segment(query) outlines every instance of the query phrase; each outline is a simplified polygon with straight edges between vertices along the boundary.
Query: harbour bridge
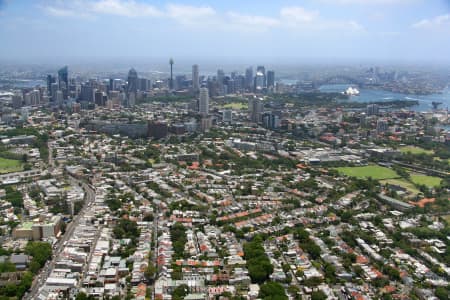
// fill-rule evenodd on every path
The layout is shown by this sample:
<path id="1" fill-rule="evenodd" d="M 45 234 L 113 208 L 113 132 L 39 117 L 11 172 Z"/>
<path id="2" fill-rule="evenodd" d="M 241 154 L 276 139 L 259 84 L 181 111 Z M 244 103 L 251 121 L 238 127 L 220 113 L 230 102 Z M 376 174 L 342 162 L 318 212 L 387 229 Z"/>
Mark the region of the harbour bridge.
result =
<path id="1" fill-rule="evenodd" d="M 362 81 L 353 77 L 344 75 L 336 75 L 317 80 L 314 82 L 315 86 L 319 86 L 327 84 L 351 84 L 360 87 L 364 84 L 363 83 Z"/>

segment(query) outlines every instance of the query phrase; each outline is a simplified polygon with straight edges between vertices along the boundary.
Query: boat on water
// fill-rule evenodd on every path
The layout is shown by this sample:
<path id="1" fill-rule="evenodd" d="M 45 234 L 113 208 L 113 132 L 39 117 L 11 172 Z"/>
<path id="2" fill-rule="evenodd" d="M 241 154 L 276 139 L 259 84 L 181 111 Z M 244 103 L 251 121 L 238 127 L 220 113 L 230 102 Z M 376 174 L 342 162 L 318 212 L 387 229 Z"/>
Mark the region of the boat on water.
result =
<path id="1" fill-rule="evenodd" d="M 348 88 L 347 89 L 347 90 L 343 92 L 344 95 L 351 96 L 359 96 L 360 92 L 357 88 L 350 87 Z"/>

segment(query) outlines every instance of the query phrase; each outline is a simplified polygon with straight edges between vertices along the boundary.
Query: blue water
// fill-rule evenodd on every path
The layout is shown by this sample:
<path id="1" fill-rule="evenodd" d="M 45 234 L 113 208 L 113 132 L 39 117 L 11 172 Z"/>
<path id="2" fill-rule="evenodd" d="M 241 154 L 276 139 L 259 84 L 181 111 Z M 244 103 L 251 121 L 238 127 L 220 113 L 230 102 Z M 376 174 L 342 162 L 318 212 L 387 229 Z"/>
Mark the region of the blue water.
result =
<path id="1" fill-rule="evenodd" d="M 17 80 L 17 81 L 13 83 L 14 87 L 19 88 L 32 88 L 38 86 L 46 86 L 46 81 L 42 80 Z"/>
<path id="2" fill-rule="evenodd" d="M 450 106 L 450 88 L 448 87 L 439 94 L 423 95 L 411 95 L 380 90 L 364 89 L 360 89 L 360 93 L 359 96 L 350 96 L 349 99 L 356 102 L 378 102 L 382 101 L 403 100 L 417 100 L 420 104 L 409 108 L 415 111 L 428 111 L 432 110 L 432 101 L 441 102 L 443 103 L 438 108 L 445 109 Z M 324 85 L 319 88 L 320 91 L 325 92 L 342 92 L 346 90 L 350 85 L 344 84 L 331 84 L 329 85 Z"/>

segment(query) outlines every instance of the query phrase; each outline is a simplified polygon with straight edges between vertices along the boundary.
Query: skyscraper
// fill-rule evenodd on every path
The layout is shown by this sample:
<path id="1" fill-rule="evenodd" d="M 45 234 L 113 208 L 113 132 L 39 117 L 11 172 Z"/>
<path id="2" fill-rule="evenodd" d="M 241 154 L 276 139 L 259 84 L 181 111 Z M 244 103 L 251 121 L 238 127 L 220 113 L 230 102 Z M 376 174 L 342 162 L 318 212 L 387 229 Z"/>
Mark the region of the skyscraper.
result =
<path id="1" fill-rule="evenodd" d="M 64 99 L 63 96 L 63 92 L 60 90 L 59 89 L 56 93 L 56 98 L 55 102 L 60 108 L 63 104 Z"/>
<path id="2" fill-rule="evenodd" d="M 50 88 L 50 93 L 52 102 L 56 102 L 56 94 L 58 90 L 58 84 L 56 82 L 52 82 L 54 83 L 51 83 Z"/>
<path id="3" fill-rule="evenodd" d="M 192 66 L 192 84 L 193 90 L 196 94 L 199 90 L 199 68 L 197 64 L 196 64 Z"/>
<path id="4" fill-rule="evenodd" d="M 369 104 L 368 106 L 367 104 L 366 111 L 367 115 L 370 116 L 374 115 L 378 115 L 379 111 L 379 106 L 376 104 Z"/>
<path id="5" fill-rule="evenodd" d="M 13 108 L 17 109 L 22 107 L 23 105 L 23 98 L 22 93 L 17 92 L 16 91 L 12 97 L 12 104 Z"/>
<path id="6" fill-rule="evenodd" d="M 169 61 L 170 67 L 170 77 L 169 86 L 170 90 L 173 90 L 174 87 L 173 82 L 173 66 L 174 62 L 172 58 L 171 57 Z"/>
<path id="7" fill-rule="evenodd" d="M 267 86 L 266 83 L 266 74 L 265 67 L 263 66 L 257 66 L 257 70 L 256 71 L 258 75 L 258 73 L 262 74 L 263 78 L 263 83 L 262 87 L 265 88 Z"/>
<path id="8" fill-rule="evenodd" d="M 92 102 L 94 101 L 94 90 L 90 83 L 85 83 L 81 85 L 81 89 L 79 97 L 81 101 Z"/>
<path id="9" fill-rule="evenodd" d="M 228 123 L 232 122 L 232 110 L 230 109 L 225 109 L 227 110 L 223 110 L 222 115 L 222 121 L 224 122 L 228 122 Z"/>
<path id="10" fill-rule="evenodd" d="M 52 75 L 47 75 L 47 94 L 51 99 L 52 93 L 52 84 L 56 82 L 55 76 L 54 78 Z"/>
<path id="11" fill-rule="evenodd" d="M 251 98 L 248 103 L 249 117 L 250 121 L 254 123 L 260 123 L 262 119 L 263 107 L 264 109 L 263 103 L 262 101 L 256 98 Z"/>
<path id="12" fill-rule="evenodd" d="M 265 85 L 265 75 L 261 71 L 257 71 L 255 78 L 255 92 L 260 92 L 264 89 Z"/>
<path id="13" fill-rule="evenodd" d="M 387 131 L 388 129 L 388 121 L 385 119 L 379 119 L 377 120 L 376 129 L 378 134 L 380 134 Z"/>
<path id="14" fill-rule="evenodd" d="M 151 81 L 149 79 L 143 78 L 139 78 L 138 83 L 139 81 L 138 90 L 143 91 L 149 91 L 147 90 L 151 89 Z"/>
<path id="15" fill-rule="evenodd" d="M 207 88 L 203 87 L 201 88 L 200 88 L 199 107 L 199 112 L 200 114 L 205 116 L 208 115 L 209 111 L 209 93 Z"/>
<path id="16" fill-rule="evenodd" d="M 103 102 L 104 98 L 103 96 L 103 92 L 99 90 L 96 90 L 94 93 L 94 101 L 97 106 L 103 106 L 106 104 L 104 103 Z"/>
<path id="17" fill-rule="evenodd" d="M 59 88 L 63 93 L 63 98 L 66 99 L 68 98 L 69 86 L 68 72 L 68 68 L 69 67 L 65 66 L 59 70 L 58 71 L 58 82 Z"/>
<path id="18" fill-rule="evenodd" d="M 273 70 L 269 70 L 268 72 L 267 70 L 267 88 L 274 88 L 275 84 L 275 72 Z"/>
<path id="19" fill-rule="evenodd" d="M 136 93 L 138 89 L 138 76 L 136 70 L 133 68 L 129 70 L 127 81 L 128 81 L 127 89 L 127 93 Z"/>
<path id="20" fill-rule="evenodd" d="M 245 89 L 249 91 L 252 91 L 253 89 L 253 69 L 252 67 L 248 67 L 245 72 Z"/>
<path id="21" fill-rule="evenodd" d="M 225 74 L 223 70 L 221 69 L 220 68 L 217 72 L 217 76 L 218 90 L 219 94 L 222 95 L 224 94 L 224 84 Z"/>

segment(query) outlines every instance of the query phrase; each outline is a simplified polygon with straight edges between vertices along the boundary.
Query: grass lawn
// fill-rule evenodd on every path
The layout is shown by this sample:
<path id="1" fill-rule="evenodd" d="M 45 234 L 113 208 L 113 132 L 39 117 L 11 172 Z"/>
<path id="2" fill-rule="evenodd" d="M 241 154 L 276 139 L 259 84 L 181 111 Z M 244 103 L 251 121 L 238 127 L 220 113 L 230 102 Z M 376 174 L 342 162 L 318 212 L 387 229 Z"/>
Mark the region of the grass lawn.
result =
<path id="1" fill-rule="evenodd" d="M 446 222 L 450 224 L 450 215 L 446 215 L 441 217 L 446 220 Z"/>
<path id="2" fill-rule="evenodd" d="M 388 180 L 383 180 L 379 182 L 383 184 L 388 184 L 397 185 L 402 187 L 406 189 L 413 194 L 417 195 L 417 194 L 421 192 L 410 182 L 409 182 L 404 179 L 386 179 Z"/>
<path id="3" fill-rule="evenodd" d="M 231 102 L 233 103 L 228 103 L 223 106 L 225 108 L 230 108 L 236 110 L 247 109 L 248 107 L 249 106 L 245 103 L 237 102 Z"/>
<path id="4" fill-rule="evenodd" d="M 434 160 L 442 162 L 449 164 L 450 164 L 450 159 L 442 159 L 438 157 L 433 157 Z"/>
<path id="5" fill-rule="evenodd" d="M 442 180 L 442 179 L 438 177 L 425 175 L 417 174 L 411 174 L 411 180 L 416 184 L 422 185 L 426 185 L 428 187 L 436 187 L 440 185 Z"/>
<path id="6" fill-rule="evenodd" d="M 399 176 L 396 172 L 391 169 L 384 167 L 373 165 L 358 167 L 340 167 L 335 169 L 340 173 L 351 177 L 362 178 L 366 178 L 371 177 L 374 179 L 379 180 L 388 179 L 399 178 Z"/>
<path id="7" fill-rule="evenodd" d="M 0 157 L 0 173 L 7 173 L 21 171 L 22 169 L 22 164 L 19 160 L 15 160 L 3 158 Z"/>
<path id="8" fill-rule="evenodd" d="M 413 146 L 404 146 L 399 149 L 402 153 L 406 153 L 410 152 L 412 154 L 432 154 L 435 152 L 432 150 L 427 150 L 419 147 Z"/>

